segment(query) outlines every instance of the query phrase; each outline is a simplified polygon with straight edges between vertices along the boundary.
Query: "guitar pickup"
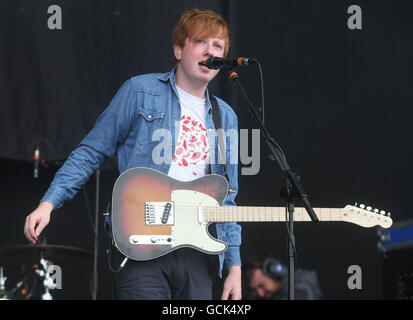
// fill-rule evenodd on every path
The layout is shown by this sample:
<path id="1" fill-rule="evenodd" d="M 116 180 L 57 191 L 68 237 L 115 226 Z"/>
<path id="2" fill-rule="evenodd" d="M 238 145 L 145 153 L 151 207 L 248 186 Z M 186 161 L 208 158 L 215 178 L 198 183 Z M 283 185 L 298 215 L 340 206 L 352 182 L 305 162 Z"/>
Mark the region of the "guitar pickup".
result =
<path id="1" fill-rule="evenodd" d="M 169 203 L 166 203 L 163 214 L 161 219 L 161 223 L 164 224 L 166 224 L 168 221 L 170 214 L 172 206 L 172 204 L 168 202 Z"/>
<path id="2" fill-rule="evenodd" d="M 174 225 L 174 209 L 173 202 L 145 202 L 145 219 L 146 225 Z"/>

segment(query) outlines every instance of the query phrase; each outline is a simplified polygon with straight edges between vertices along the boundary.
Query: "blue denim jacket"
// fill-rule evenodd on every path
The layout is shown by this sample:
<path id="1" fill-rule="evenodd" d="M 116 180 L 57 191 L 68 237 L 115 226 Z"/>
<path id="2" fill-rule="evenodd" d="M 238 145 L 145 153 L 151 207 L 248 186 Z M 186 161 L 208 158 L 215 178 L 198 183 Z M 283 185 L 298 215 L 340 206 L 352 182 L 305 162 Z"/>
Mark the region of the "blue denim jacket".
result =
<path id="1" fill-rule="evenodd" d="M 157 129 L 164 128 L 170 130 L 172 137 L 172 156 L 175 151 L 175 123 L 180 121 L 181 113 L 173 70 L 164 74 L 149 74 L 133 77 L 125 82 L 112 100 L 108 108 L 99 116 L 94 127 L 69 156 L 65 163 L 57 172 L 50 186 L 41 201 L 49 201 L 56 208 L 61 207 L 65 201 L 72 199 L 82 186 L 99 167 L 107 157 L 112 157 L 117 151 L 118 166 L 120 174 L 133 167 L 146 167 L 155 169 L 166 174 L 169 172 L 170 162 L 157 164 L 152 161 L 152 150 L 160 141 L 152 141 L 152 134 Z M 228 244 L 228 250 L 219 256 L 219 275 L 222 276 L 223 266 L 241 265 L 240 255 L 241 233 L 241 226 L 233 221 L 226 223 L 216 223 L 217 237 Z M 229 158 L 231 152 L 238 158 L 238 135 L 226 149 L 227 163 L 227 171 L 230 189 L 236 191 L 227 195 L 223 205 L 235 205 L 235 199 L 238 189 L 238 168 L 237 161 L 231 164 Z M 222 100 L 217 98 L 223 130 L 235 129 L 238 134 L 238 123 L 236 113 Z M 208 91 L 206 95 L 207 107 L 206 125 L 211 146 L 215 146 L 215 150 L 211 150 L 211 154 L 218 155 L 215 131 Z M 224 175 L 224 167 L 216 161 L 211 166 L 211 173 Z"/>

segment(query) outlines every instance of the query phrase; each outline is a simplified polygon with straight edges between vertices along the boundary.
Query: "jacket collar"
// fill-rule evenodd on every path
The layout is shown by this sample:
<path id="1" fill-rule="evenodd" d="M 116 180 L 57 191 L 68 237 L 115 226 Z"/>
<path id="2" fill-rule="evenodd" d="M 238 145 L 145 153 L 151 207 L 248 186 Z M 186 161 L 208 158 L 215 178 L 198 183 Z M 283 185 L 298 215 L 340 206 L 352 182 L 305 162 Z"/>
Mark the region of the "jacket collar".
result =
<path id="1" fill-rule="evenodd" d="M 170 81 L 171 85 L 177 96 L 178 96 L 176 86 L 175 72 L 175 68 L 174 67 L 171 71 L 160 75 L 158 78 L 161 81 L 166 82 Z M 205 94 L 207 110 L 209 112 L 211 112 L 211 105 L 208 88 L 206 88 Z"/>

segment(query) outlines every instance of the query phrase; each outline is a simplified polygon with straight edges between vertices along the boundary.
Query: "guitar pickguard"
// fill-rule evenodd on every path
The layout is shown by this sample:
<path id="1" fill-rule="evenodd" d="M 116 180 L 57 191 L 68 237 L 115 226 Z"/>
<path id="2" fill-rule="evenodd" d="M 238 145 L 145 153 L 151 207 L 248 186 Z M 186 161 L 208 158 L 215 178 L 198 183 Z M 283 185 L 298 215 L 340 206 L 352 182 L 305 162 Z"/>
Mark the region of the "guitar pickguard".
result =
<path id="1" fill-rule="evenodd" d="M 218 254 L 224 252 L 227 248 L 226 243 L 213 238 L 212 238 L 208 232 L 208 223 L 203 220 L 205 219 L 200 219 L 200 211 L 206 206 L 218 206 L 218 202 L 210 196 L 200 192 L 189 190 L 175 190 L 171 192 L 171 199 L 175 205 L 175 223 L 170 230 L 174 240 L 172 248 L 181 246 L 192 247 L 204 252 L 211 254 Z"/>

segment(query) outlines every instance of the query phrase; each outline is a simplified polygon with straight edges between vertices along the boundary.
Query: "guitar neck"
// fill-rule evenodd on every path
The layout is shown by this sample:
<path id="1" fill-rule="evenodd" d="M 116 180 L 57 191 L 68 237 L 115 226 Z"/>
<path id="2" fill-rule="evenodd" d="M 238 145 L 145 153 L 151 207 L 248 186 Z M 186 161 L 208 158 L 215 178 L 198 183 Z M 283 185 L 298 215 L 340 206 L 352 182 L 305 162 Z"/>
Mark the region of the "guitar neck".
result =
<path id="1" fill-rule="evenodd" d="M 204 214 L 204 218 L 206 222 L 279 222 L 288 221 L 288 214 L 285 207 L 264 207 L 242 206 L 227 206 L 215 207 L 211 206 L 209 207 L 205 207 Z M 313 208 L 317 216 L 320 221 L 343 221 L 341 208 Z M 294 207 L 294 221 L 301 222 L 312 221 L 304 207 Z"/>

